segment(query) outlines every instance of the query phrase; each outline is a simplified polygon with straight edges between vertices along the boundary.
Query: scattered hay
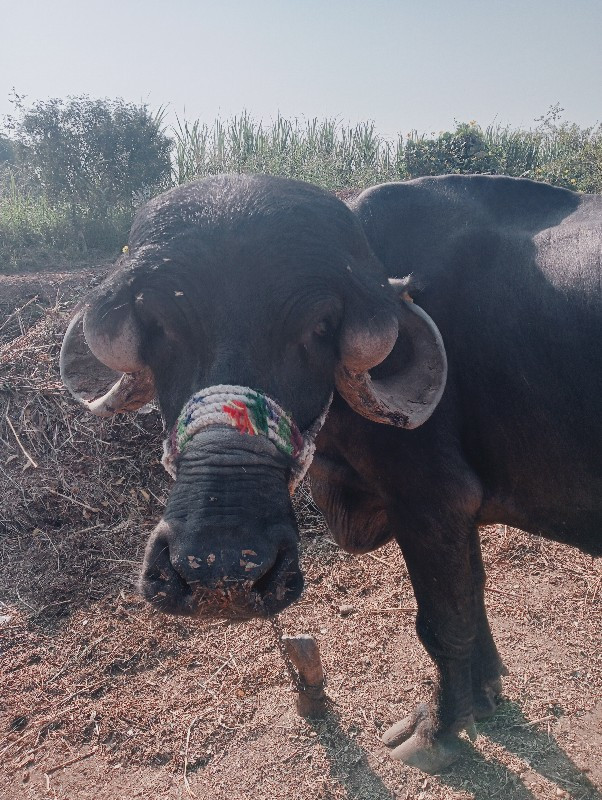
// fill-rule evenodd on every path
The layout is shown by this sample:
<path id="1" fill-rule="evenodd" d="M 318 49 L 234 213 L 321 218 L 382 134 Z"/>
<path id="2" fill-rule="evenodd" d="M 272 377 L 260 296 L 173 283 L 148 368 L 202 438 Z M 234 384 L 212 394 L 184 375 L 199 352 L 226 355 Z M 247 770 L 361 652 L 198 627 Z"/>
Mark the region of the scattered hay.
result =
<path id="1" fill-rule="evenodd" d="M 509 698 L 492 721 L 478 726 L 481 735 L 464 760 L 440 778 L 428 778 L 389 759 L 378 733 L 432 695 L 434 671 L 414 632 L 414 598 L 402 558 L 394 543 L 366 556 L 348 557 L 334 546 L 305 485 L 295 498 L 304 533 L 302 560 L 307 587 L 302 600 L 279 617 L 286 633 L 313 632 L 319 640 L 334 717 L 312 724 L 297 717 L 289 676 L 268 623 L 257 620 L 241 625 L 166 617 L 153 611 L 132 590 L 147 535 L 161 513 L 171 483 L 159 462 L 162 429 L 158 412 L 100 420 L 84 412 L 63 390 L 58 373 L 58 352 L 70 312 L 53 291 L 44 296 L 38 287 L 12 306 L 20 311 L 0 323 L 0 398 L 0 647 L 2 654 L 0 713 L 0 797 L 93 800 L 143 797 L 221 799 L 250 795 L 268 798 L 326 798 L 465 800 L 479 797 L 600 798 L 602 750 L 599 728 L 602 669 L 599 635 L 602 607 L 602 565 L 572 549 L 500 527 L 483 531 L 490 616 L 500 650 L 511 672 L 504 685 Z"/>
<path id="2" fill-rule="evenodd" d="M 0 462 L 0 493 L 4 499 L 0 513 L 0 523 L 5 551 L 16 546 L 23 556 L 18 564 L 12 558 L 2 589 L 10 595 L 20 588 L 22 602 L 39 612 L 52 606 L 55 615 L 61 616 L 60 604 L 72 603 L 77 596 L 99 599 L 123 582 L 124 562 L 131 561 L 130 537 L 134 535 L 142 543 L 141 531 L 159 516 L 166 501 L 169 481 L 159 461 L 162 426 L 158 411 L 143 415 L 122 415 L 109 420 L 97 419 L 78 406 L 64 390 L 58 370 L 58 358 L 62 337 L 70 315 L 60 304 L 50 308 L 24 332 L 0 345 L 0 442 L 6 455 Z M 93 537 L 95 550 L 81 546 Z M 51 580 L 48 571 L 56 573 Z"/>

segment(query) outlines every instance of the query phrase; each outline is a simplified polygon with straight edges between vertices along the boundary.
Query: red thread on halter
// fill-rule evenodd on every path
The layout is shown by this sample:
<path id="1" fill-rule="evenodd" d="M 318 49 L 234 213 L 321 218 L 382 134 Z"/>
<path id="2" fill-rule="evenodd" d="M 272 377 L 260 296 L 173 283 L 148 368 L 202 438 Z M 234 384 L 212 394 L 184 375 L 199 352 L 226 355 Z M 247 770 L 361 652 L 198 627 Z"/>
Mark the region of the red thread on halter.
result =
<path id="1" fill-rule="evenodd" d="M 233 400 L 230 405 L 225 405 L 222 407 L 224 412 L 228 414 L 233 419 L 238 430 L 243 433 L 247 433 L 251 435 L 257 435 L 249 417 L 248 410 L 244 403 L 237 400 Z"/>

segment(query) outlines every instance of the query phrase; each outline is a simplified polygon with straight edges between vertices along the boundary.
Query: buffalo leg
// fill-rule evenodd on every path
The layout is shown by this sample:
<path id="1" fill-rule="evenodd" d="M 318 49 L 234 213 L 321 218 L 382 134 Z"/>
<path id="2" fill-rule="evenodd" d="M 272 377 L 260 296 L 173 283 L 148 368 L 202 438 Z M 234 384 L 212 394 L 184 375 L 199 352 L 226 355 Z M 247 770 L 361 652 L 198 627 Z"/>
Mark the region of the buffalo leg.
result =
<path id="1" fill-rule="evenodd" d="M 439 685 L 430 712 L 423 706 L 384 735 L 385 743 L 394 748 L 394 757 L 429 772 L 440 771 L 457 757 L 459 744 L 457 735 L 463 728 L 473 735 L 475 716 L 489 710 L 489 703 L 484 700 L 492 695 L 499 681 L 501 666 L 486 617 L 483 597 L 484 575 L 474 520 L 458 520 L 455 526 L 448 521 L 439 525 L 432 518 L 421 525 L 409 526 L 406 518 L 397 537 L 406 561 L 418 604 L 417 629 L 420 640 L 435 663 L 439 674 Z"/>
<path id="2" fill-rule="evenodd" d="M 489 624 L 484 601 L 485 571 L 483 565 L 478 531 L 475 526 L 471 534 L 470 543 L 470 554 L 476 614 L 476 636 L 472 652 L 471 669 L 473 696 L 473 713 L 476 720 L 485 719 L 495 712 L 498 704 L 498 699 L 502 689 L 501 676 L 508 673 L 498 653 Z"/>

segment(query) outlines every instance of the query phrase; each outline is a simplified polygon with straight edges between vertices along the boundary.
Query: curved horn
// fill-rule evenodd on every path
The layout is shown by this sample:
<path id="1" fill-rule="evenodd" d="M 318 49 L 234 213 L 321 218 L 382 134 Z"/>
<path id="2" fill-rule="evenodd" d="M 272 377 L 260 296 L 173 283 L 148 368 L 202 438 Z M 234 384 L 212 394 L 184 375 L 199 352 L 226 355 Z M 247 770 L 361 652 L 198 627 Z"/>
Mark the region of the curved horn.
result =
<path id="1" fill-rule="evenodd" d="M 351 326 L 343 335 L 340 346 L 341 362 L 345 364 L 346 368 L 355 373 L 364 372 L 385 360 L 392 350 L 397 340 L 399 331 L 398 319 L 396 314 L 392 314 L 384 319 L 379 319 L 378 324 L 373 320 L 365 322 L 358 327 Z"/>
<path id="2" fill-rule="evenodd" d="M 92 352 L 103 364 L 116 371 L 124 373 L 133 373 L 143 369 L 144 365 L 140 363 L 138 352 L 139 337 L 134 327 L 130 310 L 128 304 L 121 304 L 116 307 L 105 308 L 108 304 L 97 303 L 91 305 L 86 311 L 83 317 L 83 333 L 88 346 Z M 112 301 L 109 306 L 114 306 Z"/>
<path id="3" fill-rule="evenodd" d="M 59 362 L 61 378 L 66 387 L 76 400 L 97 416 L 107 417 L 121 412 L 137 410 L 154 398 L 155 392 L 153 377 L 149 369 L 145 367 L 124 374 L 102 363 L 90 349 L 84 332 L 88 327 L 85 320 L 87 309 L 84 307 L 78 311 L 69 324 L 62 343 Z M 117 364 L 117 359 L 113 357 L 112 362 Z"/>
<path id="4" fill-rule="evenodd" d="M 353 410 L 372 421 L 411 429 L 423 424 L 434 411 L 444 391 L 447 374 L 447 362 L 444 345 L 439 330 L 429 315 L 409 299 L 403 299 L 399 325 L 400 345 L 407 341 L 412 352 L 408 363 L 407 357 L 402 367 L 390 371 L 385 364 L 371 376 L 367 369 L 375 363 L 362 370 L 357 369 L 358 359 L 345 358 L 345 348 L 336 375 L 337 389 Z M 385 356 L 393 349 L 387 336 Z M 384 373 L 382 377 L 375 377 L 379 373 Z"/>

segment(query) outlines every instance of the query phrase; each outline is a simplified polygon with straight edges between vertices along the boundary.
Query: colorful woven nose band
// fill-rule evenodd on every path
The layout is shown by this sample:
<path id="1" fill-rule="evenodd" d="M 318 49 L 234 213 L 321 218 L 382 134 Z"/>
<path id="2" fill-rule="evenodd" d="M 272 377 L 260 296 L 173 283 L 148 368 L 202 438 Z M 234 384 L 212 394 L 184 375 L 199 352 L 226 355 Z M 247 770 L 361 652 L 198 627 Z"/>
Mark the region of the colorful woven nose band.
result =
<path id="1" fill-rule="evenodd" d="M 195 435 L 208 427 L 219 425 L 233 427 L 243 434 L 265 436 L 283 453 L 291 457 L 292 467 L 289 485 L 292 494 L 310 466 L 315 450 L 315 439 L 326 418 L 332 398 L 332 394 L 325 408 L 307 431 L 301 433 L 289 414 L 282 409 L 275 401 L 263 394 L 247 387 L 224 385 L 216 385 L 195 393 L 185 405 L 169 436 L 164 442 L 163 466 L 175 480 L 176 474 L 176 462 Z"/>

